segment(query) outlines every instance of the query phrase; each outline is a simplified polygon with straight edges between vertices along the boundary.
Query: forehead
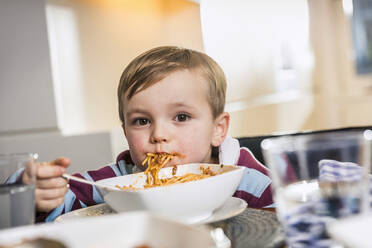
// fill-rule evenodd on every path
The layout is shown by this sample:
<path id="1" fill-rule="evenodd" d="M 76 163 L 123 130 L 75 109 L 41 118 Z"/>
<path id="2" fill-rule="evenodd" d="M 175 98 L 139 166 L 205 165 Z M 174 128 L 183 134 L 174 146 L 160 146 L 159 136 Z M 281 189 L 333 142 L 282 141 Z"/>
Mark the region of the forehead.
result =
<path id="1" fill-rule="evenodd" d="M 132 98 L 135 95 L 148 88 L 156 86 L 165 82 L 169 82 L 170 89 L 165 92 L 170 91 L 175 88 L 181 88 L 189 86 L 194 86 L 192 90 L 201 90 L 208 89 L 208 85 L 204 73 L 198 68 L 193 68 L 191 69 L 180 69 L 173 71 L 169 72 L 165 72 L 161 75 L 162 74 L 155 76 L 155 81 L 150 81 L 144 82 L 138 87 L 136 91 L 133 95 L 128 97 L 130 93 L 130 89 L 126 90 L 124 95 L 124 99 Z"/>
<path id="2" fill-rule="evenodd" d="M 200 103 L 208 102 L 208 84 L 205 79 L 199 71 L 195 70 L 178 70 L 167 75 L 162 79 L 156 82 L 145 88 L 138 91 L 129 99 L 126 97 L 124 97 L 124 107 L 130 103 L 140 104 L 141 102 L 148 99 L 152 101 L 155 105 L 156 103 L 173 102 L 185 102 L 196 101 Z"/>

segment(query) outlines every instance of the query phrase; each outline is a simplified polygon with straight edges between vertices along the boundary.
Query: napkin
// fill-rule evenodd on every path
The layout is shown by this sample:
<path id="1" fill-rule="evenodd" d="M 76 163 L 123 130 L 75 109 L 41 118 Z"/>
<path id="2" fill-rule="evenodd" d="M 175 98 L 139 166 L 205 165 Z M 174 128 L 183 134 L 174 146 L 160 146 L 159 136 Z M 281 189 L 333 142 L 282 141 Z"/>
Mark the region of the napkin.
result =
<path id="1" fill-rule="evenodd" d="M 231 165 L 235 165 L 238 161 L 240 154 L 240 145 L 238 140 L 231 137 L 227 136 L 220 146 L 219 147 L 219 162 L 222 164 Z"/>
<path id="2" fill-rule="evenodd" d="M 356 164 L 351 162 L 341 162 L 333 160 L 322 160 L 320 161 L 319 162 L 319 180 L 322 181 L 334 182 L 338 181 L 349 182 L 354 182 L 362 180 L 363 176 L 363 168 Z"/>

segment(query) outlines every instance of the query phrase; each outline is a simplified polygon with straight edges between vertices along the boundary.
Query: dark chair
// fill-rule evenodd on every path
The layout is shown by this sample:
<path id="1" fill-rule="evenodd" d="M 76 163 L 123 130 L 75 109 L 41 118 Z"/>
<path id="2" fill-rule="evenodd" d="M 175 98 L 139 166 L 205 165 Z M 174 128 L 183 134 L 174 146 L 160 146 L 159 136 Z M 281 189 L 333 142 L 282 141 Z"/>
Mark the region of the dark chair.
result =
<path id="1" fill-rule="evenodd" d="M 357 127 L 351 127 L 341 128 L 331 129 L 321 130 L 311 131 L 297 132 L 278 134 L 274 134 L 258 136 L 246 137 L 239 137 L 238 139 L 241 147 L 247 147 L 261 163 L 265 164 L 261 148 L 261 143 L 264 139 L 268 138 L 277 137 L 285 135 L 303 135 L 321 133 L 331 132 L 346 131 L 359 131 L 367 129 L 372 129 L 372 126 L 359 126 Z"/>

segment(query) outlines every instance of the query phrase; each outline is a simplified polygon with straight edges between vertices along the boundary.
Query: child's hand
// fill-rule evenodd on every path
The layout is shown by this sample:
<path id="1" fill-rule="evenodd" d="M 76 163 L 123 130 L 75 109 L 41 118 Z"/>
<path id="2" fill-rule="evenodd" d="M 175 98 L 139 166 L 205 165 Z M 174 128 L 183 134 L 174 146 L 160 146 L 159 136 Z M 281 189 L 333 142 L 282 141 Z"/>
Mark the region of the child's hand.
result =
<path id="1" fill-rule="evenodd" d="M 36 207 L 37 211 L 42 212 L 48 212 L 52 210 L 58 206 L 64 201 L 64 197 L 68 190 L 68 181 L 60 176 L 66 171 L 66 169 L 70 164 L 70 159 L 62 157 L 48 163 L 37 163 L 37 179 L 35 193 L 35 199 Z M 27 169 L 23 177 L 24 182 L 28 180 Z"/>

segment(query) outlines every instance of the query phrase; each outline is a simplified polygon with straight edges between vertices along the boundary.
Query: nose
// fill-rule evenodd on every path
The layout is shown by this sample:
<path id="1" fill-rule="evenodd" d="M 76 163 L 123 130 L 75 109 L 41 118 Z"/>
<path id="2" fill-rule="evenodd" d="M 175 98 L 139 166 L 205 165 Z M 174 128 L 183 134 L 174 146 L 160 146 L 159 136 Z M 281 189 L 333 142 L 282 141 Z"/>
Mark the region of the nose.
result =
<path id="1" fill-rule="evenodd" d="M 169 141 L 169 136 L 166 130 L 168 129 L 163 125 L 159 124 L 158 124 L 154 126 L 154 129 L 150 138 L 151 143 L 155 144 L 166 143 Z"/>
<path id="2" fill-rule="evenodd" d="M 151 139 L 151 143 L 157 144 L 158 143 L 168 142 L 167 141 L 167 139 L 159 137 L 152 137 Z"/>

